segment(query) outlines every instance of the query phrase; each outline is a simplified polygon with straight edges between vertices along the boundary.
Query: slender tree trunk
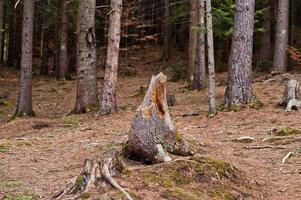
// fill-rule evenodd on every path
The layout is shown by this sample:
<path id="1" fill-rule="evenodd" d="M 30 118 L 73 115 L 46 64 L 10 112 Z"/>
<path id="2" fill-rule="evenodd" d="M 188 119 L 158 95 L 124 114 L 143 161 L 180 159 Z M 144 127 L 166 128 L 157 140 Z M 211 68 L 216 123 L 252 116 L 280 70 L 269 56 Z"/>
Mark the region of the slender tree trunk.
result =
<path id="1" fill-rule="evenodd" d="M 278 7 L 277 20 L 275 42 L 274 58 L 273 63 L 274 71 L 278 71 L 282 72 L 286 70 L 287 68 L 287 57 L 288 37 L 288 32 L 289 16 L 288 11 L 289 13 L 289 0 L 279 0 L 278 3 Z"/>
<path id="2" fill-rule="evenodd" d="M 68 67 L 68 49 L 67 51 L 68 43 L 67 45 L 68 39 L 68 24 L 67 7 L 67 3 L 69 3 L 65 0 L 63 0 L 61 3 L 61 17 L 60 36 L 60 47 L 59 64 L 58 68 L 57 79 L 61 80 L 65 80 Z"/>
<path id="3" fill-rule="evenodd" d="M 164 60 L 168 60 L 170 55 L 170 22 L 169 20 L 170 16 L 169 4 L 169 0 L 164 0 L 164 23 L 163 21 L 164 29 L 164 35 L 163 48 L 163 52 L 162 59 Z"/>
<path id="4" fill-rule="evenodd" d="M 215 87 L 215 69 L 214 50 L 214 45 L 213 40 L 214 42 L 213 36 L 212 19 L 212 15 L 211 0 L 207 0 L 206 6 L 207 16 L 207 36 L 208 56 L 208 61 L 209 81 L 209 115 L 216 114 L 216 105 L 215 98 L 216 94 Z"/>
<path id="5" fill-rule="evenodd" d="M 16 29 L 16 10 L 14 9 L 14 5 L 16 1 L 14 0 L 14 1 L 10 3 L 10 7 L 9 8 L 10 12 L 9 23 L 9 34 L 8 51 L 8 56 L 7 60 L 8 60 L 7 64 L 9 67 L 13 67 L 14 66 L 14 62 L 15 58 L 14 57 L 16 37 L 17 32 Z"/>
<path id="6" fill-rule="evenodd" d="M 120 38 L 121 24 L 122 4 L 122 0 L 111 0 L 111 7 L 112 11 L 110 14 L 109 28 L 108 39 L 108 44 L 106 64 L 105 70 L 104 85 L 102 94 L 101 105 L 99 113 L 105 115 L 113 113 L 117 111 L 116 95 L 117 77 L 118 64 L 119 54 Z"/>
<path id="7" fill-rule="evenodd" d="M 96 0 L 87 0 L 83 1 L 79 1 L 79 4 L 77 16 L 77 79 L 77 91 L 76 104 L 73 113 L 83 113 L 88 111 L 90 106 L 96 106 L 98 103 L 98 93 L 96 71 L 96 51 L 95 28 L 95 12 Z"/>
<path id="8" fill-rule="evenodd" d="M 236 10 L 234 22 L 234 33 L 232 38 L 232 42 L 229 71 L 228 78 L 228 83 L 225 94 L 224 104 L 229 107 L 238 105 L 251 103 L 255 98 L 252 88 L 252 62 L 253 40 L 254 18 L 254 14 L 255 0 L 236 0 Z"/>
<path id="9" fill-rule="evenodd" d="M 271 4 L 270 0 L 264 0 L 263 3 L 264 10 L 263 15 L 263 24 L 264 32 L 261 33 L 260 54 L 260 58 L 261 62 L 267 62 L 271 60 L 271 9 L 272 9 L 270 4 Z"/>
<path id="10" fill-rule="evenodd" d="M 34 0 L 24 0 L 23 22 L 22 39 L 22 48 L 21 61 L 20 84 L 20 88 L 18 100 L 17 109 L 15 115 L 18 116 L 33 116 L 34 112 L 32 108 L 32 59 L 33 37 L 33 27 L 34 5 Z"/>
<path id="11" fill-rule="evenodd" d="M 197 49 L 196 66 L 194 71 L 191 71 L 191 76 L 193 76 L 192 82 L 190 83 L 190 87 L 193 89 L 198 89 L 198 90 L 202 89 L 206 87 L 206 73 L 205 46 L 205 39 L 204 32 L 197 31 Z M 196 3 L 196 14 L 197 26 L 200 27 L 204 27 L 204 13 L 205 15 L 204 9 L 205 3 L 204 5 L 204 0 L 198 0 Z"/>
<path id="12" fill-rule="evenodd" d="M 2 29 L 4 28 L 4 4 L 5 4 L 4 0 L 0 0 L 0 64 L 2 64 L 3 58 L 3 39 L 4 37 L 3 38 L 4 33 Z"/>
<path id="13" fill-rule="evenodd" d="M 188 54 L 189 62 L 189 72 L 188 79 L 189 87 L 193 89 L 195 88 L 194 85 L 196 77 L 195 78 L 196 66 L 196 62 L 197 58 L 196 54 L 197 46 L 197 30 L 194 29 L 197 27 L 197 11 L 196 13 L 197 7 L 197 1 L 195 0 L 191 0 L 191 8 L 190 21 L 189 40 L 189 50 Z"/>
<path id="14" fill-rule="evenodd" d="M 42 30 L 42 42 L 41 51 L 42 51 L 41 55 L 40 72 L 41 75 L 48 75 L 49 73 L 49 65 L 48 58 L 49 60 L 48 53 L 49 49 L 48 45 L 49 41 L 49 34 L 47 28 L 48 27 L 43 27 Z"/>

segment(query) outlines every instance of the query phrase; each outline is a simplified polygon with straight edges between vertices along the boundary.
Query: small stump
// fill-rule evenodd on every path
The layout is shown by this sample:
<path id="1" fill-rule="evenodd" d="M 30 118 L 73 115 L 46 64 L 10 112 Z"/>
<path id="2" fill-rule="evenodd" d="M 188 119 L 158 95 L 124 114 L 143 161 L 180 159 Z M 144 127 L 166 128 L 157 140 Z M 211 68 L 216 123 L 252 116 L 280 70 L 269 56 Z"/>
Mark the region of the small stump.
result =
<path id="1" fill-rule="evenodd" d="M 286 85 L 281 102 L 280 101 L 279 106 L 287 108 L 286 109 L 286 111 L 298 110 L 301 108 L 301 104 L 299 90 L 299 84 L 297 80 L 289 80 Z"/>

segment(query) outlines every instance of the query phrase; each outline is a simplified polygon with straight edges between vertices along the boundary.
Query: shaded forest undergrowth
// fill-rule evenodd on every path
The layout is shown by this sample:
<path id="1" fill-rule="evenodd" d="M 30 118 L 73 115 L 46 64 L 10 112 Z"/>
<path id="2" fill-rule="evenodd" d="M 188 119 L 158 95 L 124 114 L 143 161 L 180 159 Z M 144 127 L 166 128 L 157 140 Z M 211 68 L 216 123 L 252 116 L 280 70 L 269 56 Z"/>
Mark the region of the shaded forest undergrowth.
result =
<path id="1" fill-rule="evenodd" d="M 245 108 L 238 108 L 234 111 L 228 112 L 221 112 L 214 118 L 207 118 L 207 91 L 191 91 L 186 89 L 183 81 L 168 83 L 168 91 L 174 93 L 176 98 L 176 105 L 170 108 L 170 113 L 175 125 L 184 136 L 200 149 L 199 156 L 185 159 L 173 158 L 178 160 L 172 163 L 167 163 L 150 166 L 143 166 L 131 161 L 127 161 L 128 168 L 124 173 L 119 175 L 117 179 L 122 186 L 128 189 L 135 199 L 259 199 L 301 199 L 300 179 L 301 169 L 300 145 L 301 135 L 298 130 L 301 130 L 300 121 L 301 117 L 299 112 L 286 112 L 281 108 L 277 108 L 276 104 L 280 101 L 287 78 L 294 78 L 301 81 L 301 74 L 295 73 L 273 76 L 262 74 L 255 74 L 253 87 L 256 94 L 264 106 L 255 105 Z M 155 63 L 151 61 L 158 58 L 157 54 L 148 55 L 141 51 L 140 56 L 130 59 L 128 64 L 138 69 L 136 76 L 120 76 L 118 84 L 118 95 L 119 113 L 109 116 L 95 116 L 96 112 L 91 107 L 91 112 L 83 115 L 68 115 L 75 103 L 76 80 L 61 82 L 48 77 L 34 78 L 33 104 L 37 117 L 30 119 L 14 119 L 8 122 L 14 111 L 17 97 L 18 71 L 6 69 L 1 71 L 0 86 L 0 199 L 48 199 L 69 180 L 77 177 L 83 165 L 84 159 L 96 157 L 110 148 L 121 145 L 126 139 L 131 120 L 144 97 L 138 93 L 140 86 L 148 86 L 151 76 L 161 70 L 168 74 L 170 70 L 164 67 L 172 63 Z M 96 191 L 85 194 L 83 198 L 95 198 L 120 199 L 121 195 L 117 191 L 100 185 Z M 220 104 L 224 95 L 226 74 L 220 72 L 217 76 L 217 99 Z M 285 164 L 281 164 L 282 158 L 291 150 L 295 154 Z M 103 80 L 103 71 L 99 68 L 98 79 L 101 84 Z M 251 139 L 241 141 L 236 138 L 250 135 Z M 107 193 L 100 197 L 99 193 Z"/>

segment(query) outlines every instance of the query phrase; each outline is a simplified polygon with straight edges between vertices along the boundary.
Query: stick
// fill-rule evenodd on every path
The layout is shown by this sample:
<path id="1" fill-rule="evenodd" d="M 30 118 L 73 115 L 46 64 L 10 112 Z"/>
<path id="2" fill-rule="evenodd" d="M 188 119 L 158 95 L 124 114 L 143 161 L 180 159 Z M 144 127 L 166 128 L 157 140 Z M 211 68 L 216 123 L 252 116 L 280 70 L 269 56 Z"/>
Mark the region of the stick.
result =
<path id="1" fill-rule="evenodd" d="M 290 152 L 288 153 L 284 156 L 282 160 L 282 164 L 285 164 L 288 159 L 295 154 L 293 153 L 295 152 Z"/>
<path id="2" fill-rule="evenodd" d="M 276 146 L 268 145 L 264 145 L 262 146 L 245 146 L 245 149 L 265 149 L 269 148 L 276 149 L 286 149 L 286 147 L 284 146 Z"/>

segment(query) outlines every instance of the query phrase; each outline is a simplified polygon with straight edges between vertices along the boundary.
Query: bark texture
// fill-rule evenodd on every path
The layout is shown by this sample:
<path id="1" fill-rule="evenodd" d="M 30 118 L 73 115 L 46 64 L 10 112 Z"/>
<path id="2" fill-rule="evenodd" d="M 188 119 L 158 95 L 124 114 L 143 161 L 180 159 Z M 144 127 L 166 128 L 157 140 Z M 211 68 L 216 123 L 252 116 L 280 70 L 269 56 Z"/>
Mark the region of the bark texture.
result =
<path id="1" fill-rule="evenodd" d="M 125 166 L 122 160 L 121 155 L 116 149 L 111 149 L 100 157 L 98 157 L 95 159 L 85 159 L 84 166 L 80 174 L 75 181 L 70 183 L 64 188 L 58 191 L 54 194 L 53 199 L 81 199 L 83 194 L 89 192 L 89 190 L 94 188 L 97 183 L 102 182 L 106 183 L 120 191 L 126 198 L 128 200 L 133 200 L 129 193 L 117 183 L 113 177 L 119 172 L 122 172 Z"/>
<path id="2" fill-rule="evenodd" d="M 276 27 L 275 45 L 274 56 L 273 65 L 274 71 L 278 71 L 282 72 L 286 70 L 287 68 L 287 57 L 288 37 L 289 16 L 289 0 L 278 0 L 277 22 Z"/>
<path id="3" fill-rule="evenodd" d="M 189 38 L 189 49 L 188 53 L 189 63 L 189 68 L 188 79 L 189 87 L 191 88 L 195 88 L 193 87 L 195 84 L 196 80 L 196 69 L 197 55 L 196 57 L 197 49 L 197 29 L 196 31 L 197 23 L 197 11 L 196 13 L 197 7 L 197 1 L 195 0 L 191 0 L 191 8 L 190 19 Z"/>
<path id="4" fill-rule="evenodd" d="M 216 94 L 215 83 L 215 69 L 214 50 L 214 44 L 212 22 L 212 15 L 211 0 L 207 0 L 206 8 L 207 14 L 207 36 L 208 56 L 208 61 L 209 81 L 209 114 L 216 114 L 216 105 L 215 98 Z"/>
<path id="5" fill-rule="evenodd" d="M 32 60 L 33 38 L 33 26 L 34 20 L 33 22 L 34 10 L 34 0 L 24 0 L 23 20 L 22 41 L 21 65 L 20 78 L 20 85 L 17 108 L 15 115 L 18 116 L 33 116 L 34 112 L 32 108 Z"/>
<path id="6" fill-rule="evenodd" d="M 61 15 L 60 39 L 60 48 L 59 61 L 59 65 L 57 71 L 57 79 L 61 80 L 65 80 L 68 67 L 68 49 L 67 51 L 68 43 L 68 23 L 67 6 L 68 4 L 67 0 L 62 0 L 61 5 Z"/>
<path id="7" fill-rule="evenodd" d="M 3 59 L 3 39 L 4 33 L 2 29 L 4 28 L 4 4 L 5 4 L 4 0 L 0 0 L 0 64 L 2 63 Z"/>
<path id="8" fill-rule="evenodd" d="M 146 163 L 153 163 L 169 161 L 171 160 L 166 151 L 171 153 L 185 156 L 193 154 L 193 153 L 188 144 L 177 130 L 172 123 L 169 113 L 166 98 L 166 83 L 167 77 L 161 73 L 158 75 L 152 77 L 148 90 L 141 105 L 139 107 L 133 120 L 132 121 L 130 130 L 128 136 L 128 144 L 126 150 L 127 155 L 131 158 Z"/>
<path id="9" fill-rule="evenodd" d="M 107 55 L 105 71 L 104 84 L 102 95 L 100 111 L 100 114 L 105 115 L 113 113 L 117 111 L 116 89 L 117 83 L 117 76 L 118 66 L 119 54 L 120 38 L 121 24 L 122 4 L 122 0 L 111 0 L 111 6 L 112 10 L 110 14 L 109 30 Z"/>
<path id="10" fill-rule="evenodd" d="M 279 105 L 286 108 L 286 111 L 299 110 L 300 110 L 301 106 L 299 84 L 297 80 L 289 80 L 286 85 L 281 102 L 280 101 Z"/>
<path id="11" fill-rule="evenodd" d="M 170 55 L 170 28 L 171 30 L 170 23 L 169 18 L 170 18 L 169 1 L 170 0 L 164 0 L 164 27 L 163 25 L 164 31 L 164 35 L 163 48 L 163 52 L 162 59 L 164 60 L 168 60 Z"/>
<path id="12" fill-rule="evenodd" d="M 254 18 L 254 12 L 255 0 L 236 0 L 236 10 L 234 22 L 234 33 L 232 39 L 231 55 L 229 62 L 229 67 L 228 82 L 225 94 L 224 104 L 229 107 L 238 105 L 251 103 L 255 98 L 252 88 L 252 62 L 253 40 Z"/>
<path id="13" fill-rule="evenodd" d="M 73 113 L 83 113 L 88 111 L 91 106 L 96 106 L 98 103 L 98 94 L 96 72 L 96 51 L 95 28 L 95 12 L 96 0 L 87 0 L 83 1 L 79 1 L 79 4 L 77 16 L 77 91 L 76 104 Z"/>
<path id="14" fill-rule="evenodd" d="M 193 30 L 197 32 L 197 39 L 196 44 L 197 42 L 196 51 L 196 63 L 195 65 L 191 65 L 190 76 L 190 82 L 189 84 L 191 89 L 196 89 L 200 90 L 206 87 L 206 70 L 205 49 L 205 37 L 204 32 L 199 32 L 201 31 Z M 196 3 L 196 27 L 205 27 L 204 22 L 204 16 L 205 14 L 204 9 L 205 3 L 204 5 L 204 0 L 197 0 Z"/>
<path id="15" fill-rule="evenodd" d="M 265 31 L 261 33 L 260 44 L 260 58 L 261 62 L 267 62 L 271 60 L 271 11 L 272 9 L 270 4 L 271 4 L 270 0 L 264 0 L 263 2 L 264 12 L 263 10 L 262 22 L 264 30 Z"/>

